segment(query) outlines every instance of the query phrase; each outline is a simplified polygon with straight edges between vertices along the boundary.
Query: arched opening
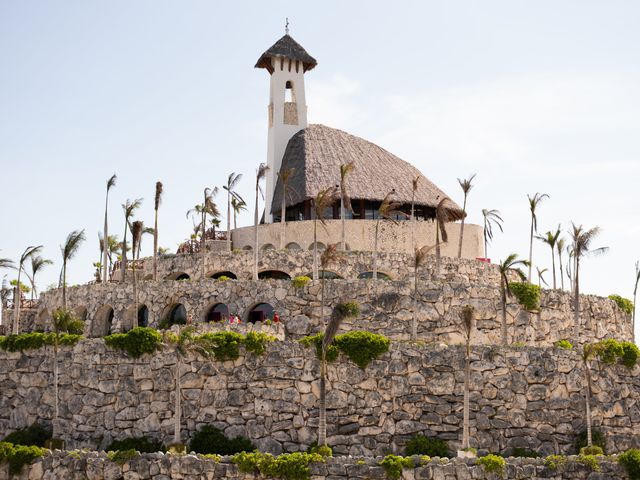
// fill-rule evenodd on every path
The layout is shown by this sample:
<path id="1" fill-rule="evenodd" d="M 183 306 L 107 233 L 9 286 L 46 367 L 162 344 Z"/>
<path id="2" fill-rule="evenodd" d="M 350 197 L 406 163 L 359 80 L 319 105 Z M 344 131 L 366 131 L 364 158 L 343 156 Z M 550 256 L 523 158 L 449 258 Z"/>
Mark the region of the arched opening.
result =
<path id="1" fill-rule="evenodd" d="M 326 249 L 326 245 L 324 243 L 320 242 L 316 242 L 315 245 L 317 245 L 317 250 L 319 251 L 324 250 Z M 314 243 L 311 243 L 308 249 L 309 251 L 313 251 L 314 249 Z"/>
<path id="2" fill-rule="evenodd" d="M 179 303 L 171 305 L 167 308 L 163 319 L 161 323 L 161 328 L 169 328 L 174 325 L 183 325 L 187 323 L 187 313 L 186 309 L 183 304 Z"/>
<path id="3" fill-rule="evenodd" d="M 190 277 L 187 273 L 183 272 L 173 272 L 165 277 L 166 280 L 172 280 L 181 281 L 190 279 Z"/>
<path id="4" fill-rule="evenodd" d="M 208 309 L 205 315 L 205 322 L 218 322 L 228 320 L 229 316 L 229 310 L 227 305 L 223 303 L 217 303 Z"/>
<path id="5" fill-rule="evenodd" d="M 287 80 L 285 86 L 285 102 L 295 102 L 295 97 L 293 87 L 293 82 L 289 80 Z"/>
<path id="6" fill-rule="evenodd" d="M 92 324 L 92 337 L 100 337 L 108 335 L 111 331 L 111 329 L 114 317 L 114 311 L 112 307 L 108 305 L 103 306 L 95 313 Z"/>
<path id="7" fill-rule="evenodd" d="M 289 280 L 291 279 L 290 275 L 284 272 L 276 270 L 267 270 L 259 273 L 258 278 L 262 280 L 268 279 L 283 280 Z"/>
<path id="8" fill-rule="evenodd" d="M 274 308 L 270 304 L 266 303 L 259 303 L 250 310 L 247 318 L 248 323 L 264 322 L 266 320 L 273 320 L 274 314 Z"/>
<path id="9" fill-rule="evenodd" d="M 77 319 L 84 321 L 86 321 L 88 313 L 87 308 L 80 306 L 81 307 L 76 307 L 74 310 L 74 314 Z"/>
<path id="10" fill-rule="evenodd" d="M 252 246 L 248 245 L 247 245 L 243 247 L 242 250 L 247 251 L 251 251 L 253 250 Z"/>
<path id="11" fill-rule="evenodd" d="M 265 244 L 261 247 L 261 249 L 262 251 L 273 250 L 275 249 L 275 246 L 273 244 L 269 243 Z"/>
<path id="12" fill-rule="evenodd" d="M 142 305 L 138 308 L 137 317 L 137 323 L 139 327 L 148 327 L 149 323 L 149 310 L 147 306 L 146 305 Z"/>
<path id="13" fill-rule="evenodd" d="M 318 270 L 318 278 L 329 279 L 343 279 L 343 277 L 336 273 L 328 270 Z M 313 273 L 311 272 L 306 275 L 310 278 L 313 278 Z"/>
<path id="14" fill-rule="evenodd" d="M 222 271 L 213 274 L 209 277 L 212 279 L 218 279 L 221 277 L 226 277 L 232 279 L 237 279 L 237 277 L 233 272 L 227 271 Z"/>
<path id="15" fill-rule="evenodd" d="M 285 249 L 294 251 L 297 250 L 301 250 L 301 249 L 300 245 L 294 242 L 289 242 L 285 247 Z"/>
<path id="16" fill-rule="evenodd" d="M 372 279 L 373 277 L 373 272 L 371 271 L 366 271 L 368 272 L 363 272 L 358 275 L 358 279 Z M 391 280 L 390 276 L 382 272 L 377 272 L 377 279 L 382 280 Z"/>

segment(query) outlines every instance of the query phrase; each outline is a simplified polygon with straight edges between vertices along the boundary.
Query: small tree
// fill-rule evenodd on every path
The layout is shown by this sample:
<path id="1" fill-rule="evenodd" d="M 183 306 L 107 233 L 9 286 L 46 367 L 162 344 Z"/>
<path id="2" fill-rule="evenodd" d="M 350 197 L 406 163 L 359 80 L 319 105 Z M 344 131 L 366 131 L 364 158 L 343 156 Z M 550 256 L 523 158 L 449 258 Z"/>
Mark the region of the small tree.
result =
<path id="1" fill-rule="evenodd" d="M 227 246 L 229 251 L 231 251 L 231 206 L 232 208 L 231 200 L 233 197 L 237 201 L 245 202 L 240 195 L 236 192 L 236 188 L 242 178 L 242 173 L 238 174 L 233 172 L 228 176 L 227 184 L 222 187 L 223 189 L 227 191 Z"/>
<path id="2" fill-rule="evenodd" d="M 552 261 L 553 283 L 553 287 L 554 291 L 557 287 L 556 278 L 555 253 L 555 248 L 561 233 L 561 228 L 559 224 L 555 232 L 548 231 L 542 236 L 536 234 L 536 239 L 540 240 L 549 246 L 551 250 Z"/>
<path id="3" fill-rule="evenodd" d="M 36 283 L 35 280 L 37 273 L 47 266 L 53 264 L 53 261 L 44 258 L 38 255 L 39 256 L 31 256 L 31 274 L 25 272 L 31 284 L 32 301 L 37 295 Z"/>
<path id="4" fill-rule="evenodd" d="M 239 200 L 234 197 L 231 200 L 231 204 L 233 212 L 233 216 L 234 228 L 235 230 L 237 227 L 237 217 L 242 211 L 246 211 L 247 210 L 247 206 L 245 201 L 243 200 Z"/>
<path id="5" fill-rule="evenodd" d="M 355 162 L 352 161 L 345 164 L 341 164 L 340 169 L 340 199 L 341 203 L 340 207 L 341 229 L 341 250 L 345 252 L 346 248 L 345 217 L 348 210 L 353 215 L 353 210 L 350 197 L 347 190 L 346 181 L 349 174 L 355 170 Z"/>
<path id="6" fill-rule="evenodd" d="M 143 199 L 139 198 L 132 201 L 128 198 L 124 204 L 122 204 L 123 211 L 125 219 L 125 223 L 124 234 L 122 244 L 121 274 L 121 282 L 126 282 L 127 256 L 128 247 L 127 242 L 127 231 L 130 225 L 133 215 L 137 209 L 141 207 Z"/>
<path id="7" fill-rule="evenodd" d="M 208 187 L 204 189 L 203 203 L 201 212 L 202 218 L 202 222 L 201 226 L 202 230 L 201 245 L 201 278 L 204 279 L 205 277 L 206 244 L 206 217 L 208 213 L 215 218 L 220 216 L 217 206 L 213 200 L 218 192 L 217 186 L 212 189 Z M 230 232 L 227 232 L 227 236 L 230 237 Z"/>
<path id="8" fill-rule="evenodd" d="M 257 281 L 258 279 L 259 244 L 258 234 L 259 214 L 259 195 L 263 196 L 261 186 L 261 181 L 265 178 L 269 168 L 265 163 L 260 163 L 256 172 L 255 195 L 254 227 L 254 260 L 253 279 Z"/>
<path id="9" fill-rule="evenodd" d="M 463 428 L 462 449 L 467 451 L 470 447 L 470 407 L 469 403 L 470 391 L 470 381 L 471 369 L 470 365 L 471 351 L 471 343 L 473 332 L 475 328 L 475 312 L 473 306 L 467 305 L 462 309 L 461 316 L 461 325 L 463 334 L 465 337 L 465 365 L 464 382 L 463 405 Z"/>
<path id="10" fill-rule="evenodd" d="M 505 261 L 499 263 L 499 268 L 501 279 L 501 295 L 502 317 L 502 343 L 505 347 L 508 341 L 507 324 L 507 296 L 511 296 L 511 289 L 510 289 L 508 276 L 510 272 L 517 274 L 523 281 L 527 278 L 524 273 L 518 266 L 528 266 L 528 262 L 525 260 L 519 260 L 517 254 L 511 253 Z"/>
<path id="11" fill-rule="evenodd" d="M 318 264 L 317 231 L 317 222 L 320 221 L 323 228 L 326 224 L 326 210 L 333 206 L 337 198 L 337 193 L 335 188 L 331 187 L 319 191 L 314 199 L 312 200 L 314 217 L 313 220 L 313 279 L 318 280 Z"/>
<path id="12" fill-rule="evenodd" d="M 446 229 L 446 223 L 456 220 L 456 217 L 450 208 L 445 205 L 450 199 L 446 197 L 441 199 L 436 207 L 436 215 L 435 219 L 436 225 L 436 244 L 435 248 L 436 254 L 437 271 L 440 272 L 441 252 L 440 245 L 442 240 L 443 244 L 448 242 L 448 235 Z"/>
<path id="13" fill-rule="evenodd" d="M 103 253 L 102 261 L 103 269 L 103 283 L 107 283 L 109 279 L 108 274 L 108 269 L 107 254 L 109 246 L 108 245 L 109 234 L 108 233 L 108 204 L 109 192 L 111 188 L 115 186 L 117 178 L 116 173 L 108 179 L 106 186 L 105 211 L 104 220 L 104 227 L 103 238 L 102 236 L 104 242 L 102 251 Z"/>
<path id="14" fill-rule="evenodd" d="M 458 251 L 458 258 L 461 258 L 462 252 L 463 238 L 466 215 L 466 210 L 467 198 L 469 193 L 473 186 L 472 182 L 476 176 L 476 174 L 472 174 L 468 179 L 457 179 L 460 186 L 463 191 L 464 196 L 463 207 L 463 214 L 461 222 L 459 242 Z"/>
<path id="15" fill-rule="evenodd" d="M 40 253 L 43 247 L 42 245 L 38 246 L 30 246 L 26 248 L 22 254 L 18 263 L 18 274 L 16 286 L 14 292 L 14 308 L 13 331 L 15 335 L 19 334 L 20 311 L 21 305 L 21 297 L 20 287 L 21 274 L 24 269 L 24 264 L 26 260 Z M 12 262 L 8 265 L 11 266 Z M 5 263 L 5 268 L 7 268 Z"/>
<path id="16" fill-rule="evenodd" d="M 62 290 L 63 308 L 66 310 L 67 306 L 66 287 L 67 263 L 76 255 L 81 245 L 86 240 L 84 229 L 73 231 L 67 236 L 64 245 L 60 245 L 60 249 L 62 257 L 62 269 L 61 273 L 62 281 Z"/>
<path id="17" fill-rule="evenodd" d="M 485 259 L 489 259 L 488 250 L 488 245 L 493 238 L 493 227 L 498 227 L 502 233 L 503 232 L 502 223 L 503 225 L 503 220 L 499 211 L 494 209 L 490 210 L 484 209 L 482 210 L 483 220 L 483 227 L 484 249 L 484 253 Z"/>
<path id="18" fill-rule="evenodd" d="M 529 266 L 527 280 L 531 283 L 532 273 L 532 255 L 534 232 L 537 232 L 537 219 L 536 210 L 538 206 L 545 198 L 549 198 L 549 195 L 545 194 L 536 193 L 533 197 L 527 194 L 531 215 L 530 243 L 528 266 Z"/>
<path id="19" fill-rule="evenodd" d="M 391 197 L 395 195 L 395 189 L 386 194 L 378 210 L 378 218 L 376 219 L 374 243 L 373 262 L 373 279 L 377 279 L 378 270 L 377 266 L 379 227 L 381 220 L 390 220 L 397 223 L 393 218 L 395 216 L 405 216 L 405 214 L 399 210 L 401 203 L 391 199 Z"/>
<path id="20" fill-rule="evenodd" d="M 559 263 L 559 267 L 561 283 L 561 288 L 564 292 L 564 275 L 562 259 L 562 253 L 564 250 L 566 245 L 566 241 L 564 237 L 559 237 L 556 242 L 556 248 L 558 256 Z"/>
<path id="21" fill-rule="evenodd" d="M 158 246 L 158 213 L 159 207 L 161 203 L 163 190 L 163 185 L 161 181 L 157 181 L 155 186 L 154 207 L 154 212 L 153 247 L 153 280 L 157 282 L 157 268 Z"/>

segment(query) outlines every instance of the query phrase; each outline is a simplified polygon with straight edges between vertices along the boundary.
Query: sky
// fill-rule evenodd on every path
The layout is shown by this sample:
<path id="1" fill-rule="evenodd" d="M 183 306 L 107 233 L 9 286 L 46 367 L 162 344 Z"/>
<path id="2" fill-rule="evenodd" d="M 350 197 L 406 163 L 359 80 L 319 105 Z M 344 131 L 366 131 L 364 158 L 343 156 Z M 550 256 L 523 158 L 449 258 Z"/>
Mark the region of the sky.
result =
<path id="1" fill-rule="evenodd" d="M 154 184 L 160 179 L 166 188 L 160 213 L 160 245 L 173 250 L 193 230 L 185 212 L 199 201 L 204 187 L 221 186 L 230 172 L 245 174 L 238 191 L 250 199 L 256 165 L 266 160 L 269 79 L 266 70 L 252 68 L 260 55 L 284 33 L 285 16 L 290 20 L 291 35 L 318 60 L 318 66 L 306 75 L 309 121 L 338 128 L 372 141 L 413 164 L 461 205 L 462 197 L 457 179 L 477 173 L 469 199 L 469 222 L 482 223 L 481 209 L 499 209 L 504 219 L 504 233 L 497 233 L 488 253 L 496 261 L 513 252 L 527 257 L 530 219 L 527 195 L 542 192 L 551 196 L 538 207 L 539 233 L 574 223 L 603 229 L 593 246 L 609 246 L 608 254 L 584 260 L 580 274 L 583 292 L 632 297 L 635 263 L 640 257 L 640 213 L 635 189 L 640 176 L 640 29 L 640 3 L 620 0 L 456 1 L 414 1 L 233 2 L 148 0 L 72 1 L 0 0 L 0 256 L 16 259 L 27 246 L 44 244 L 44 256 L 55 261 L 37 280 L 42 289 L 57 281 L 61 264 L 59 246 L 71 230 L 85 229 L 88 239 L 68 269 L 69 284 L 88 282 L 99 255 L 97 235 L 102 230 L 105 183 L 114 172 L 119 176 L 110 200 L 110 233 L 123 234 L 122 204 L 126 199 L 145 198 L 137 217 L 152 225 Z M 533 263 L 550 268 L 549 248 L 537 241 Z M 151 254 L 152 243 L 147 237 L 142 254 Z M 251 223 L 250 213 L 240 216 L 240 225 Z"/>

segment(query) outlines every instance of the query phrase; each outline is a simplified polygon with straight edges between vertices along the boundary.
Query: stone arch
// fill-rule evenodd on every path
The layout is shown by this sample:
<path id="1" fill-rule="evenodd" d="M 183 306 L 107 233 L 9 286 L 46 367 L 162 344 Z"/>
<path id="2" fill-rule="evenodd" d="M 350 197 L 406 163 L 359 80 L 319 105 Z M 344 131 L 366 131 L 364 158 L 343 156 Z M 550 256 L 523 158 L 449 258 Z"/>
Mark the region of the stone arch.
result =
<path id="1" fill-rule="evenodd" d="M 86 321 L 88 316 L 88 312 L 86 307 L 82 306 L 77 306 L 73 311 L 74 314 L 79 320 Z"/>
<path id="2" fill-rule="evenodd" d="M 178 281 L 183 280 L 187 280 L 191 278 L 189 274 L 185 272 L 179 271 L 177 272 L 173 272 L 164 277 L 167 280 L 174 280 Z"/>
<path id="3" fill-rule="evenodd" d="M 362 272 L 358 275 L 357 279 L 372 279 L 373 277 L 373 272 L 371 271 L 365 271 L 367 272 Z M 380 280 L 392 280 L 391 276 L 389 274 L 382 272 L 378 271 L 377 274 L 377 278 Z"/>
<path id="4" fill-rule="evenodd" d="M 237 275 L 230 271 L 220 271 L 209 275 L 209 278 L 214 279 L 218 279 L 221 277 L 225 276 L 231 279 L 237 279 Z"/>
<path id="5" fill-rule="evenodd" d="M 137 320 L 137 325 L 140 327 L 145 327 L 149 326 L 149 319 L 150 313 L 149 309 L 146 304 L 139 304 L 137 310 L 135 305 L 130 306 L 124 313 L 121 327 L 123 331 L 127 331 L 133 328 L 134 324 L 134 320 L 138 319 Z"/>
<path id="6" fill-rule="evenodd" d="M 279 270 L 266 270 L 258 273 L 258 278 L 263 280 L 267 279 L 286 280 L 290 280 L 291 276 L 287 273 Z"/>
<path id="7" fill-rule="evenodd" d="M 310 244 L 308 249 L 309 251 L 313 251 L 314 249 L 314 245 L 317 245 L 317 250 L 319 251 L 324 250 L 326 249 L 326 245 L 324 243 L 317 241 L 319 242 L 312 243 Z"/>
<path id="8" fill-rule="evenodd" d="M 242 249 L 242 250 L 247 251 L 252 251 L 253 249 L 254 248 L 250 245 L 245 245 Z"/>
<path id="9" fill-rule="evenodd" d="M 297 250 L 301 250 L 301 248 L 299 244 L 295 242 L 289 242 L 285 247 L 286 250 L 297 251 Z"/>
<path id="10" fill-rule="evenodd" d="M 273 321 L 273 315 L 275 310 L 271 304 L 264 302 L 260 302 L 253 305 L 248 311 L 247 316 L 246 314 L 247 323 L 255 323 L 259 321 L 262 322 L 268 319 Z"/>
<path id="11" fill-rule="evenodd" d="M 227 304 L 219 302 L 216 302 L 208 307 L 205 312 L 203 320 L 205 323 L 218 322 L 228 320 L 229 316 L 229 309 Z"/>
<path id="12" fill-rule="evenodd" d="M 112 326 L 115 314 L 114 309 L 109 305 L 104 305 L 98 309 L 93 316 L 91 328 L 91 336 L 96 337 L 100 337 L 108 335 L 111 331 Z"/>
<path id="13" fill-rule="evenodd" d="M 261 251 L 274 250 L 275 250 L 275 246 L 274 245 L 270 243 L 266 243 L 261 247 Z"/>
<path id="14" fill-rule="evenodd" d="M 186 306 L 184 303 L 178 301 L 170 304 L 164 309 L 161 318 L 161 324 L 163 328 L 169 328 L 173 325 L 183 325 L 187 323 L 188 318 L 188 314 Z"/>
<path id="15" fill-rule="evenodd" d="M 344 279 L 344 277 L 335 272 L 328 270 L 318 270 L 318 278 L 331 279 Z M 305 275 L 309 277 L 309 278 L 313 278 L 313 273 L 311 272 Z"/>

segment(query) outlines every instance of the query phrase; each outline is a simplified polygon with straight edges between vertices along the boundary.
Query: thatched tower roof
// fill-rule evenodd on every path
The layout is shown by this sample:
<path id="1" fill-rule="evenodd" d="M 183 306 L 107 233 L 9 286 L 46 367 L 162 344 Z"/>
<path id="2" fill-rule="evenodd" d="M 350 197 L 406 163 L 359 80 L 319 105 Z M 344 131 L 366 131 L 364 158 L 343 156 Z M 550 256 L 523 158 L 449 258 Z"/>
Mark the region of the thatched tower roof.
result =
<path id="1" fill-rule="evenodd" d="M 273 69 L 270 58 L 284 58 L 302 62 L 304 72 L 312 69 L 317 65 L 317 61 L 313 57 L 307 53 L 305 49 L 292 38 L 289 34 L 286 34 L 260 56 L 254 68 L 263 68 L 268 69 L 269 73 L 273 73 Z"/>
<path id="2" fill-rule="evenodd" d="M 286 197 L 286 207 L 291 206 L 315 197 L 319 190 L 340 184 L 340 165 L 353 161 L 356 169 L 347 177 L 347 188 L 351 198 L 380 201 L 393 189 L 397 190 L 393 200 L 409 204 L 412 198 L 412 182 L 415 177 L 421 176 L 415 196 L 415 205 L 435 208 L 447 195 L 423 175 L 415 167 L 373 143 L 340 130 L 317 124 L 313 124 L 295 134 L 289 141 L 282 160 L 282 169 L 294 168 L 294 172 L 289 182 L 291 189 Z M 275 189 L 272 205 L 272 214 L 280 211 L 283 189 L 279 179 Z M 452 200 L 444 204 L 449 208 L 452 219 L 462 219 L 462 210 Z"/>

